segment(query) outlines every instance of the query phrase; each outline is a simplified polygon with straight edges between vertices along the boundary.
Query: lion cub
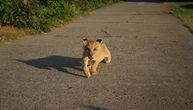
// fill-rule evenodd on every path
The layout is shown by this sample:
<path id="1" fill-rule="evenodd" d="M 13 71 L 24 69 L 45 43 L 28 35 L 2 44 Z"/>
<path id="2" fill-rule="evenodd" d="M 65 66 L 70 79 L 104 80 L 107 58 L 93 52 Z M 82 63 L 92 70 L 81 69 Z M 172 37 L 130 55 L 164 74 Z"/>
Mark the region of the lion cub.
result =
<path id="1" fill-rule="evenodd" d="M 91 75 L 92 74 L 96 74 L 98 65 L 102 60 L 105 63 L 110 63 L 111 61 L 111 56 L 110 52 L 107 47 L 102 41 L 102 39 L 93 40 L 89 40 L 85 38 L 84 40 L 83 38 L 83 51 L 82 64 L 82 68 L 84 73 L 87 77 L 88 79 Z"/>

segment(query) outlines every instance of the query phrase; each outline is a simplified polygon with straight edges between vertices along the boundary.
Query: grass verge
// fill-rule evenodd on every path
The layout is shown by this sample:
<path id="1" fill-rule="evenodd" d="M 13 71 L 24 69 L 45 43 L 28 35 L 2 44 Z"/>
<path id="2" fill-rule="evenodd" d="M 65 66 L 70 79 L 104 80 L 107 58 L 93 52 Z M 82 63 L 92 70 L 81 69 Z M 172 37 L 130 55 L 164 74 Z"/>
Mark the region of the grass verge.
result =
<path id="1" fill-rule="evenodd" d="M 100 8 L 111 4 L 119 1 L 121 0 L 56 0 L 27 0 L 27 4 L 22 2 L 25 0 L 4 0 L 0 2 L 0 43 L 17 39 L 27 35 L 36 33 L 47 32 L 51 30 L 51 28 L 56 27 L 63 25 L 76 18 L 80 16 L 87 15 L 89 11 L 90 12 L 98 8 Z"/>
<path id="2" fill-rule="evenodd" d="M 165 4 L 171 8 L 171 11 L 170 12 L 178 17 L 183 21 L 184 21 L 184 23 L 188 26 L 191 31 L 193 31 L 193 2 L 166 2 Z"/>
<path id="3" fill-rule="evenodd" d="M 35 32 L 32 31 L 34 30 L 28 29 L 20 29 L 16 27 L 10 26 L 0 26 L 0 44 L 4 44 L 3 43 L 12 41 L 23 38 L 24 36 L 29 35 Z"/>

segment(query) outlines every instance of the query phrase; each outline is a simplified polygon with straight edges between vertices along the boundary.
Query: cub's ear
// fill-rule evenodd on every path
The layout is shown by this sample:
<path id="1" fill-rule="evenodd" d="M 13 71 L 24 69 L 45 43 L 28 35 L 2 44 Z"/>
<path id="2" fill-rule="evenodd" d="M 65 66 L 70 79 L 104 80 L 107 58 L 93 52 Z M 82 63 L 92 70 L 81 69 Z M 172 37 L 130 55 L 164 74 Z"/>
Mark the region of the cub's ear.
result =
<path id="1" fill-rule="evenodd" d="M 100 43 L 102 43 L 102 41 L 104 40 L 100 39 L 95 40 Z"/>
<path id="2" fill-rule="evenodd" d="M 89 39 L 86 38 L 82 39 L 83 45 L 87 45 L 88 40 Z"/>

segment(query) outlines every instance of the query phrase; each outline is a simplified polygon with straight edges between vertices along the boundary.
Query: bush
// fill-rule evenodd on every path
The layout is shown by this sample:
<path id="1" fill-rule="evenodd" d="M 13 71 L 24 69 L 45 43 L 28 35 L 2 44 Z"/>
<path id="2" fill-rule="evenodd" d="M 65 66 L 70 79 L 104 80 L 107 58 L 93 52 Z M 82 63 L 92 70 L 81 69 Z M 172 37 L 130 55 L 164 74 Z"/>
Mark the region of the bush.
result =
<path id="1" fill-rule="evenodd" d="M 34 29 L 39 32 L 45 31 L 49 31 L 51 26 L 55 25 L 56 23 L 60 23 L 66 20 L 68 20 L 76 16 L 80 15 L 97 8 L 119 1 L 120 0 L 28 0 L 28 4 L 24 5 L 21 0 L 1 0 L 0 3 L 0 17 L 1 15 L 0 21 L 0 25 L 10 25 L 21 28 L 30 28 Z"/>

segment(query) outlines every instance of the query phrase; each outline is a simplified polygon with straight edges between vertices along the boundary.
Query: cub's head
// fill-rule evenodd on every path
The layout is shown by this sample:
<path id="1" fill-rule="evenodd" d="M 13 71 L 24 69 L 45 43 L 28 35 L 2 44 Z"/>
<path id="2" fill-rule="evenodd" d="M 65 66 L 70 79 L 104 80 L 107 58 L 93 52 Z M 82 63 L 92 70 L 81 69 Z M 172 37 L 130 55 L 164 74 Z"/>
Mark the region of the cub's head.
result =
<path id="1" fill-rule="evenodd" d="M 81 40 L 83 41 L 83 46 L 84 52 L 88 57 L 90 60 L 94 60 L 94 57 L 95 59 L 98 54 L 101 48 L 102 40 L 102 39 L 93 40 L 89 40 L 85 38 L 86 39 Z"/>

